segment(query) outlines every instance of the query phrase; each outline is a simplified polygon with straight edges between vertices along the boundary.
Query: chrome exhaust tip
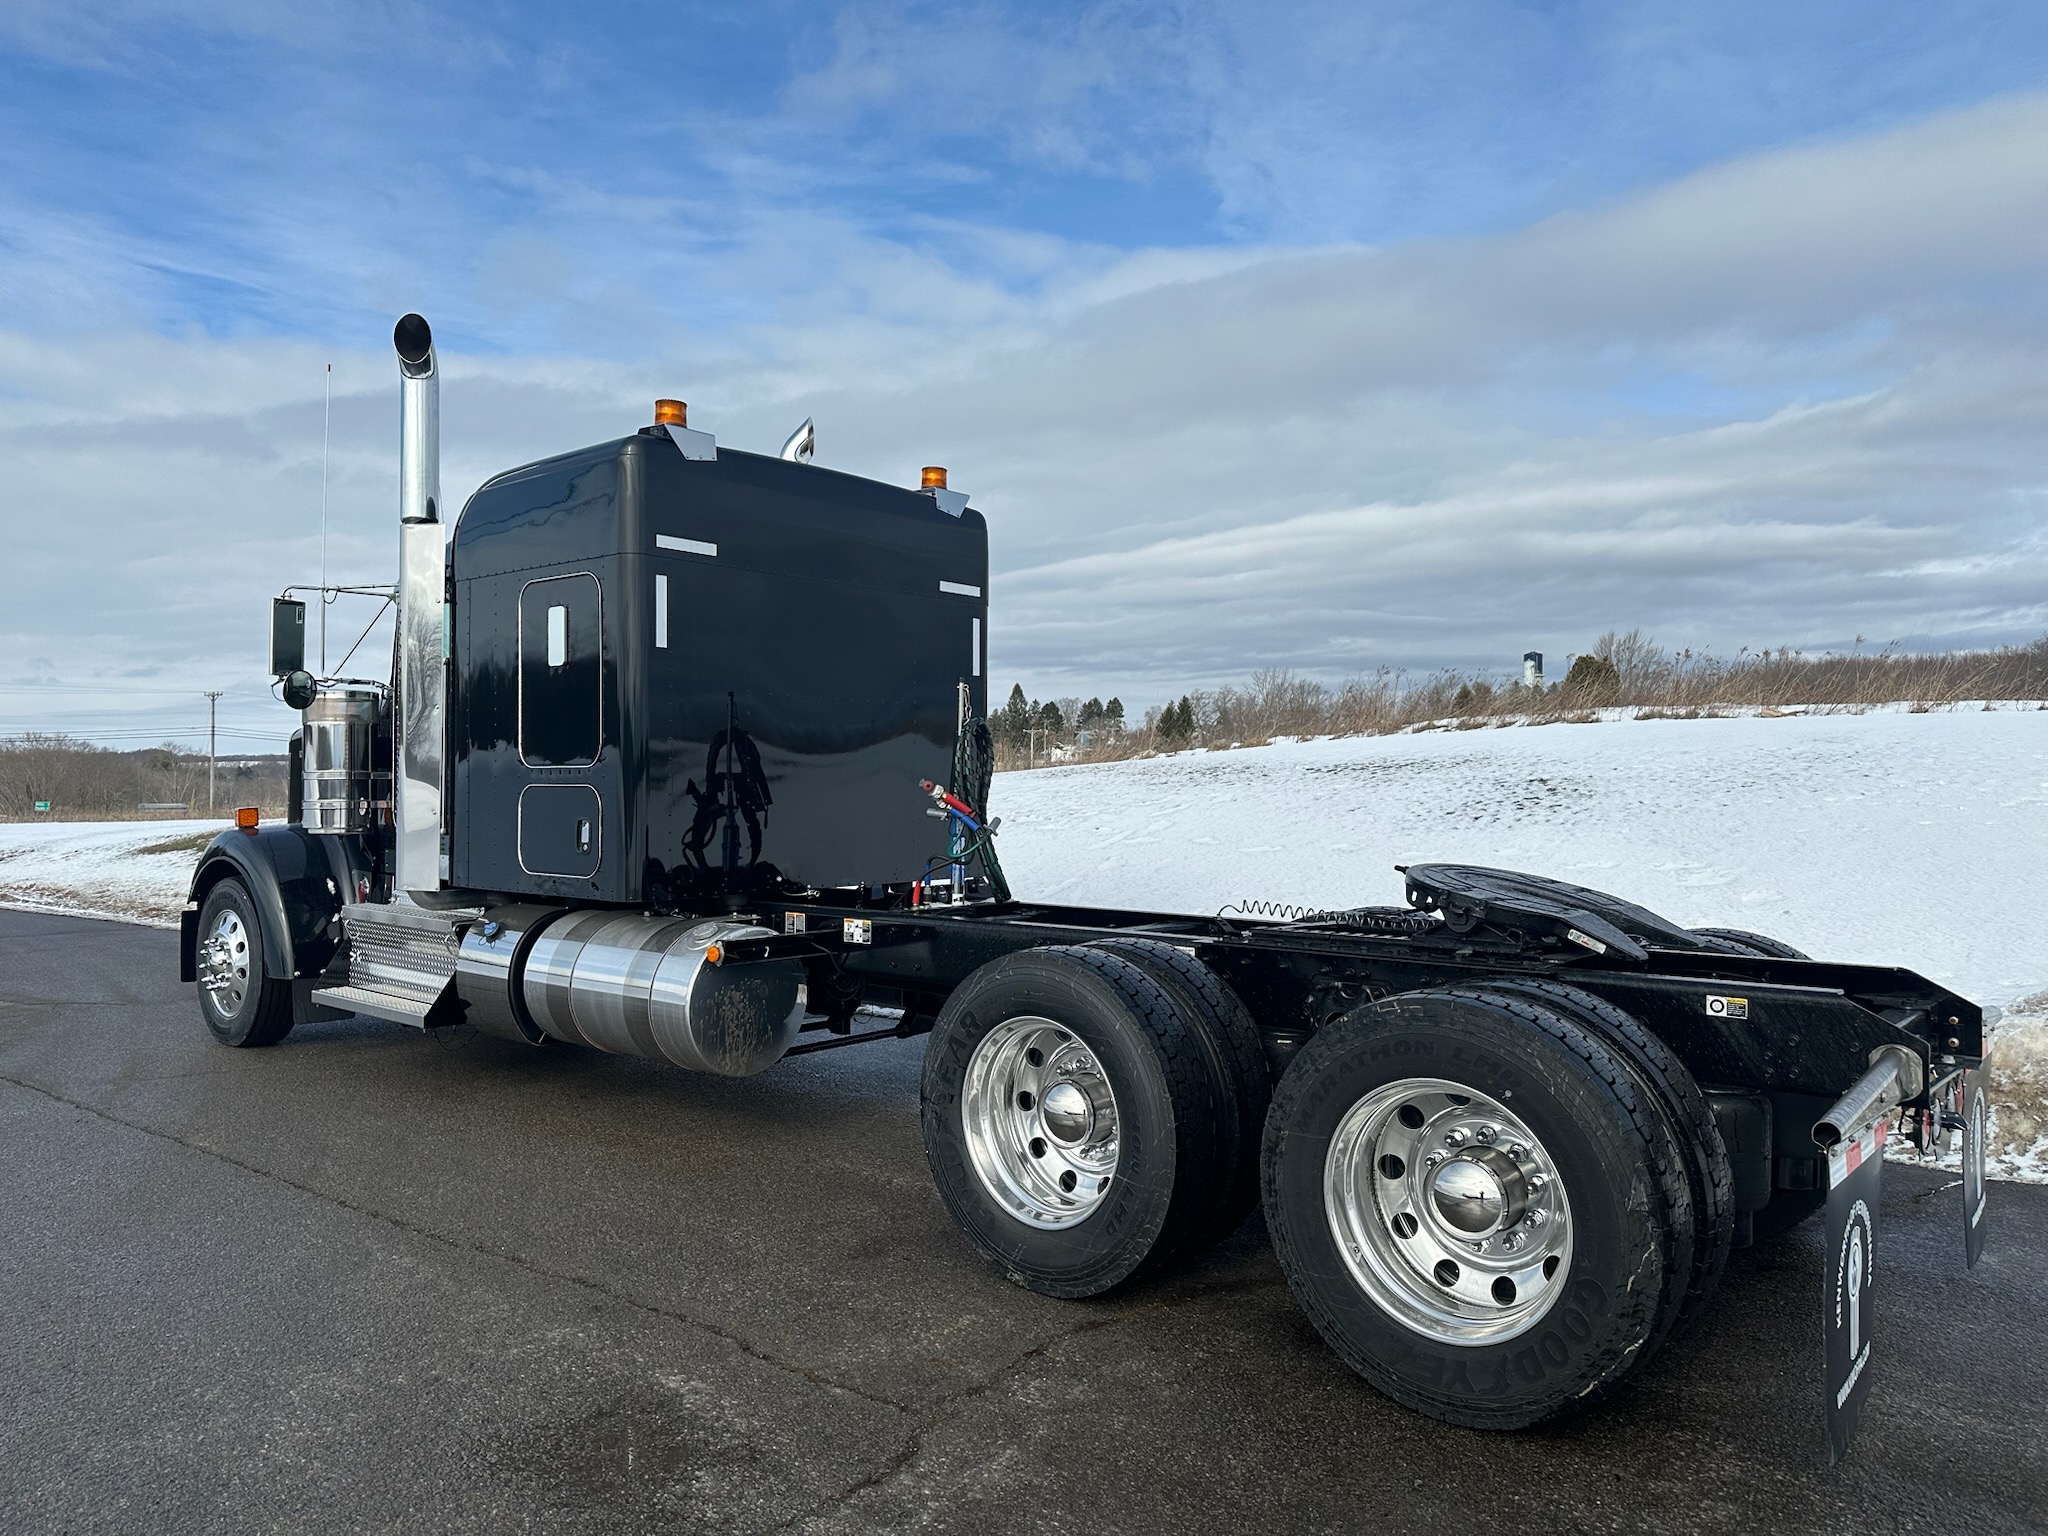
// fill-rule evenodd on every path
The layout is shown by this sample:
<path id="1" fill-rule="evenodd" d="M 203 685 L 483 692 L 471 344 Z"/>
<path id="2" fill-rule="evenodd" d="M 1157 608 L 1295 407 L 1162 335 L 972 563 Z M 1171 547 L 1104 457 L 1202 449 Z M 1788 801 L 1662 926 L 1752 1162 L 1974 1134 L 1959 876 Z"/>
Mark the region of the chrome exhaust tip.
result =
<path id="1" fill-rule="evenodd" d="M 430 326 L 424 317 L 416 313 L 407 313 L 395 323 L 393 340 L 403 373 L 409 377 L 426 377 L 434 372 L 433 340 Z"/>

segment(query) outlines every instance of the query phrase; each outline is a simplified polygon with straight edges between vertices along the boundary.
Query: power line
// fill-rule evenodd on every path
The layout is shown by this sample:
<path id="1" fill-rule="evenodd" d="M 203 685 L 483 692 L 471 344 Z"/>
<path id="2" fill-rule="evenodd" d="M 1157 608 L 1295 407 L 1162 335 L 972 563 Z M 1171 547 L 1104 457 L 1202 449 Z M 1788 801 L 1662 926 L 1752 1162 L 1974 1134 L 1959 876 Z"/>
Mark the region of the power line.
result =
<path id="1" fill-rule="evenodd" d="M 189 698 L 192 690 L 187 687 L 152 687 L 118 682 L 96 683 L 75 683 L 58 680 L 24 680 L 0 685 L 0 693 L 38 693 L 53 691 L 81 694 L 100 694 L 171 696 Z M 223 692 L 230 692 L 258 681 L 258 677 L 250 676 L 231 683 Z"/>

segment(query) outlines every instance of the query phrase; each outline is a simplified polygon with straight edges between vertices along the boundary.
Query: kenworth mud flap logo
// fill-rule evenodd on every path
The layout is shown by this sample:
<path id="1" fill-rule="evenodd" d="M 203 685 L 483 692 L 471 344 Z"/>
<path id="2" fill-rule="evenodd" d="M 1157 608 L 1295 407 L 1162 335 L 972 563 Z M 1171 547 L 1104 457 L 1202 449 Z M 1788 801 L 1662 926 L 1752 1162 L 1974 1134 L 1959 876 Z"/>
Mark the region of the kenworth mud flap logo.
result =
<path id="1" fill-rule="evenodd" d="M 1839 1463 L 1854 1439 L 1871 1381 L 1875 1233 L 1886 1127 L 1882 1120 L 1830 1151 L 1827 1239 L 1828 1266 L 1824 1274 L 1824 1349 L 1827 1427 L 1831 1459 Z"/>

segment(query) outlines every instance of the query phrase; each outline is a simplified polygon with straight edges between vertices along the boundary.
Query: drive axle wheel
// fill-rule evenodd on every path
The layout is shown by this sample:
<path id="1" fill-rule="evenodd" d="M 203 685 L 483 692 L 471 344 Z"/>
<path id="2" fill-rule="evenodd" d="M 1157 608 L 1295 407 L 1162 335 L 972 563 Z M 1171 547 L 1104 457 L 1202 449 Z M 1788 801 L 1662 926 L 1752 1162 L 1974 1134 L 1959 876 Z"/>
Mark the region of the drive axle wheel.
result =
<path id="1" fill-rule="evenodd" d="M 1189 1247 L 1205 1246 L 1235 1233 L 1258 1204 L 1260 1141 L 1272 1090 L 1272 1076 L 1257 1026 L 1228 984 L 1194 955 L 1161 940 L 1122 936 L 1090 944 L 1130 962 L 1166 991 L 1186 1019 L 1216 1081 L 1222 1107 L 1214 1139 L 1216 1198 Z"/>
<path id="2" fill-rule="evenodd" d="M 1268 1120 L 1262 1171 L 1266 1217 L 1286 1279 L 1320 1333 L 1351 1367 L 1391 1398 L 1445 1421 L 1481 1428 L 1519 1428 L 1595 1402 L 1651 1353 L 1683 1295 L 1691 1266 L 1692 1213 L 1685 1171 L 1669 1153 L 1670 1133 L 1632 1074 L 1593 1033 L 1536 1000 L 1438 990 L 1405 994 L 1360 1008 L 1313 1035 L 1279 1083 Z"/>
<path id="3" fill-rule="evenodd" d="M 1354 1104 L 1339 1123 L 1324 1163 L 1324 1208 L 1351 1276 L 1379 1308 L 1440 1345 L 1515 1339 L 1539 1322 L 1557 1300 L 1571 1253 L 1570 1200 L 1543 1144 L 1503 1104 L 1460 1083 L 1434 1078 L 1406 1078 L 1376 1088 Z"/>
<path id="4" fill-rule="evenodd" d="M 1086 1219 L 1103 1202 L 1117 1170 L 1119 1121 L 1113 1089 L 1091 1051 L 1069 1030 L 1051 1020 L 1028 1015 L 1004 1021 L 981 1038 L 967 1064 L 962 1111 L 969 1160 L 985 1188 L 1015 1219 L 1050 1229 L 1068 1227 Z"/>
<path id="5" fill-rule="evenodd" d="M 1471 995 L 1505 994 L 1511 999 L 1533 1000 L 1594 1034 L 1631 1073 L 1641 1094 L 1661 1109 L 1668 1137 L 1661 1155 L 1681 1161 L 1688 1183 L 1694 1220 L 1691 1242 L 1691 1266 L 1683 1301 L 1672 1317 L 1675 1327 L 1685 1328 L 1697 1320 L 1716 1290 L 1732 1246 L 1735 1224 L 1733 1177 L 1725 1142 L 1711 1107 L 1689 1070 L 1634 1017 L 1591 993 L 1543 978 L 1493 978 L 1478 986 L 1456 989 Z"/>
<path id="6" fill-rule="evenodd" d="M 196 957 L 200 1011 L 210 1031 L 225 1044 L 240 1047 L 267 1047 L 286 1037 L 293 1025 L 290 983 L 265 975 L 261 936 L 252 899 L 241 881 L 228 877 L 210 890 L 199 917 Z"/>
<path id="7" fill-rule="evenodd" d="M 1086 947 L 1047 947 L 1003 957 L 974 972 L 948 999 L 928 1040 L 921 1093 L 924 1140 L 935 1183 L 950 1213 L 984 1256 L 1012 1280 L 1042 1294 L 1071 1298 L 1097 1294 L 1189 1247 L 1218 1201 L 1216 1140 L 1225 1105 L 1195 1030 L 1169 993 L 1125 957 Z"/>

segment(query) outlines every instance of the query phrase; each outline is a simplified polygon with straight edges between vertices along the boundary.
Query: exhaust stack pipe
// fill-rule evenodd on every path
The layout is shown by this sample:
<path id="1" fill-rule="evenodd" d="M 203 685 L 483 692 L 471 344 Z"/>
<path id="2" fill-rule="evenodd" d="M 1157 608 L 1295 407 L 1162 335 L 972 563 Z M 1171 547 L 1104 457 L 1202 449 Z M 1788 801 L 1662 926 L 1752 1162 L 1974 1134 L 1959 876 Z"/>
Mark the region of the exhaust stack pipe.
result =
<path id="1" fill-rule="evenodd" d="M 397 642 L 394 674 L 395 778 L 395 887 L 421 904 L 432 905 L 449 878 L 443 831 L 443 774 L 446 709 L 445 534 L 440 521 L 438 375 L 430 326 L 422 316 L 411 312 L 396 322 L 393 337 L 400 373 L 401 411 L 400 472 L 401 564 L 397 610 Z"/>
<path id="2" fill-rule="evenodd" d="M 1902 1045 L 1888 1044 L 1872 1052 L 1870 1067 L 1813 1128 L 1813 1141 L 1828 1151 L 1858 1135 L 1873 1122 L 1919 1094 L 1925 1081 L 1920 1057 Z"/>

